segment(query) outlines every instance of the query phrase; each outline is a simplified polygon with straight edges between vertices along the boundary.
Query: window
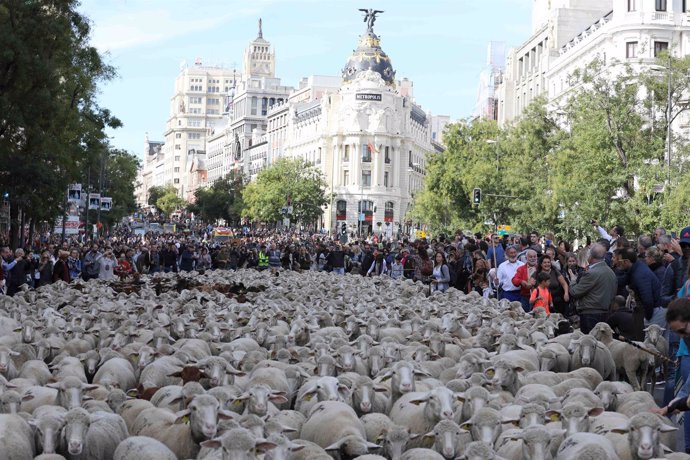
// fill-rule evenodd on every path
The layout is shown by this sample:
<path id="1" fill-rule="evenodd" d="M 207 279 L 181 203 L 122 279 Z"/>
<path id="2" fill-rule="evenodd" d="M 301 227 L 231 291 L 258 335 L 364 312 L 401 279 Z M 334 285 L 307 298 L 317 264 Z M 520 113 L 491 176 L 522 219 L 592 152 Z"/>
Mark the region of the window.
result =
<path id="1" fill-rule="evenodd" d="M 682 12 L 685 13 L 687 12 L 687 4 L 686 0 L 682 0 Z"/>
<path id="2" fill-rule="evenodd" d="M 628 12 L 632 12 L 636 11 L 636 1 L 638 0 L 628 0 L 627 2 Z"/>
<path id="3" fill-rule="evenodd" d="M 363 171 L 362 174 L 362 186 L 365 187 L 370 187 L 371 185 L 371 171 Z"/>
<path id="4" fill-rule="evenodd" d="M 349 160 L 349 145 L 345 145 L 344 148 L 343 158 L 343 162 L 348 162 Z"/>
<path id="5" fill-rule="evenodd" d="M 197 119 L 191 119 L 189 120 L 188 121 L 188 126 L 191 127 L 201 127 L 201 120 Z"/>
<path id="6" fill-rule="evenodd" d="M 320 146 L 317 150 L 316 164 L 319 165 L 321 164 L 321 161 L 322 149 Z"/>
<path id="7" fill-rule="evenodd" d="M 656 41 L 654 43 L 654 57 L 658 57 L 660 53 L 669 51 L 668 50 L 668 42 Z"/>
<path id="8" fill-rule="evenodd" d="M 175 146 L 175 150 L 181 150 L 181 146 L 180 144 L 176 144 Z"/>
<path id="9" fill-rule="evenodd" d="M 180 161 L 180 157 L 181 156 L 177 155 L 174 157 L 174 161 Z"/>
<path id="10" fill-rule="evenodd" d="M 413 165 L 412 155 L 412 151 L 410 150 L 408 153 L 408 166 L 411 168 Z"/>
<path id="11" fill-rule="evenodd" d="M 347 170 L 343 171 L 343 184 L 341 184 L 345 186 L 349 185 L 349 172 L 350 171 Z"/>
<path id="12" fill-rule="evenodd" d="M 394 214 L 394 203 L 391 201 L 389 201 L 385 203 L 384 214 L 384 221 L 387 222 L 393 222 Z"/>
<path id="13" fill-rule="evenodd" d="M 384 187 L 388 187 L 389 185 L 389 174 L 388 172 L 384 172 Z"/>
<path id="14" fill-rule="evenodd" d="M 257 107 L 258 101 L 257 97 L 253 96 L 251 99 L 251 115 L 257 115 Z"/>
<path id="15" fill-rule="evenodd" d="M 368 145 L 364 144 L 363 146 L 362 144 L 362 162 L 371 162 L 371 151 Z"/>
<path id="16" fill-rule="evenodd" d="M 201 108 L 199 107 L 192 107 L 189 109 L 189 113 L 192 114 L 201 114 Z"/>
<path id="17" fill-rule="evenodd" d="M 370 213 L 372 212 L 374 207 L 374 203 L 372 201 L 366 200 L 364 201 L 359 201 L 358 204 L 358 210 L 359 212 Z"/>
<path id="18" fill-rule="evenodd" d="M 181 138 L 181 133 L 176 133 L 176 136 L 175 136 L 177 139 Z"/>
<path id="19" fill-rule="evenodd" d="M 626 45 L 626 58 L 636 58 L 637 56 L 637 47 L 638 43 L 639 42 L 636 41 L 632 42 L 627 42 Z"/>
<path id="20" fill-rule="evenodd" d="M 266 117 L 267 113 L 268 99 L 264 97 L 263 99 L 262 97 L 261 111 L 261 115 Z"/>
<path id="21" fill-rule="evenodd" d="M 667 11 L 667 0 L 655 0 L 655 5 L 657 13 L 658 12 L 663 12 Z"/>
<path id="22" fill-rule="evenodd" d="M 175 173 L 179 173 L 180 171 L 180 167 L 175 167 L 174 170 Z"/>
<path id="23" fill-rule="evenodd" d="M 201 133 L 188 133 L 188 138 L 190 139 L 194 139 L 198 140 L 201 139 Z"/>
<path id="24" fill-rule="evenodd" d="M 207 105 L 219 105 L 220 103 L 220 99 L 216 98 L 208 98 L 207 101 Z"/>
<path id="25" fill-rule="evenodd" d="M 202 98 L 200 97 L 189 97 L 189 104 L 201 104 L 202 102 Z"/>
<path id="26" fill-rule="evenodd" d="M 207 115 L 219 115 L 219 109 L 207 109 L 206 112 Z"/>
<path id="27" fill-rule="evenodd" d="M 180 179 L 179 178 L 175 178 L 174 181 L 175 184 L 179 184 L 180 183 Z"/>
<path id="28" fill-rule="evenodd" d="M 336 220 L 346 220 L 347 208 L 347 202 L 344 200 L 338 200 L 336 203 Z"/>
<path id="29" fill-rule="evenodd" d="M 386 146 L 384 151 L 385 153 L 385 158 L 384 160 L 386 164 L 390 164 L 390 155 L 389 146 Z"/>

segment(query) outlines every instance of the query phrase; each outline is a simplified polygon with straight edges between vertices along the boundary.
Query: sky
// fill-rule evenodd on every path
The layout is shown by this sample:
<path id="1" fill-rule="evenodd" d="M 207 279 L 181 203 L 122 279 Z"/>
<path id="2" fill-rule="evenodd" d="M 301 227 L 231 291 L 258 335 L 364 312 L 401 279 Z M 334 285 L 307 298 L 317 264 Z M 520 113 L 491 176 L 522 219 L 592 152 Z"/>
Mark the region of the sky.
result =
<path id="1" fill-rule="evenodd" d="M 79 10 L 92 21 L 91 42 L 117 70 L 118 77 L 102 85 L 99 102 L 121 120 L 124 126 L 109 133 L 113 147 L 124 149 L 141 156 L 147 131 L 151 140 L 162 140 L 176 77 L 183 62 L 192 65 L 198 57 L 206 65 L 236 66 L 241 71 L 244 49 L 257 35 L 259 17 L 263 22 L 263 37 L 272 44 L 276 54 L 276 73 L 283 85 L 296 87 L 301 78 L 311 75 L 339 75 L 365 28 L 360 7 L 384 10 L 377 18 L 374 29 L 381 40 L 381 47 L 390 57 L 398 80 L 406 77 L 413 81 L 415 101 L 432 114 L 447 115 L 454 119 L 471 116 L 475 107 L 480 72 L 486 67 L 488 43 L 492 41 L 505 42 L 507 48 L 516 47 L 530 36 L 531 0 L 376 0 L 368 4 L 357 0 L 83 0 Z"/>

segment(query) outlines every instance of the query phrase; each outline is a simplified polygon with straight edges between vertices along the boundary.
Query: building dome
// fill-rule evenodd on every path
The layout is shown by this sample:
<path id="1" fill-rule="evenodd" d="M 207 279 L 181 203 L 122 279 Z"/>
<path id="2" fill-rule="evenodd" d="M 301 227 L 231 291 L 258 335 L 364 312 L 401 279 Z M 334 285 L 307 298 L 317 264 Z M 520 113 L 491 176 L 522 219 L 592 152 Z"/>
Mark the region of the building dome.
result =
<path id="1" fill-rule="evenodd" d="M 395 84 L 395 72 L 392 66 L 390 59 L 380 46 L 380 41 L 376 34 L 369 30 L 361 37 L 358 46 L 349 59 L 342 71 L 342 77 L 345 84 L 352 82 L 358 75 L 365 71 L 370 70 L 379 74 L 386 84 L 391 86 Z"/>

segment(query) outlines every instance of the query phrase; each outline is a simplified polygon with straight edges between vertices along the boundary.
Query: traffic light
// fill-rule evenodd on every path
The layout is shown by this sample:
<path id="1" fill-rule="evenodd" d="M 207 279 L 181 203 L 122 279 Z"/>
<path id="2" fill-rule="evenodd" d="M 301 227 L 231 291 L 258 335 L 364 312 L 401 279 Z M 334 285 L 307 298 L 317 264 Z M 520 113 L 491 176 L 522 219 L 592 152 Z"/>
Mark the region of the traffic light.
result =
<path id="1" fill-rule="evenodd" d="M 346 234 L 347 232 L 347 225 L 344 221 L 341 225 L 341 232 L 342 234 Z"/>
<path id="2" fill-rule="evenodd" d="M 473 204 L 477 205 L 480 204 L 481 200 L 481 189 L 479 188 L 474 188 L 473 191 Z"/>

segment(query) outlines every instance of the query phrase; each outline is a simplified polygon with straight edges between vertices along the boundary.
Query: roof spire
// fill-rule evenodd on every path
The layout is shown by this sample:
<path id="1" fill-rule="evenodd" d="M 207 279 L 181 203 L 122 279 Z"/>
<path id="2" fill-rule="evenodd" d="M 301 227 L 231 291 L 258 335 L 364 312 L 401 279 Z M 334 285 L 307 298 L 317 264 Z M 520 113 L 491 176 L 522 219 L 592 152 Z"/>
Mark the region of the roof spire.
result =
<path id="1" fill-rule="evenodd" d="M 262 27 L 262 20 L 260 17 L 258 23 L 259 27 L 258 34 L 258 38 L 263 38 Z"/>

